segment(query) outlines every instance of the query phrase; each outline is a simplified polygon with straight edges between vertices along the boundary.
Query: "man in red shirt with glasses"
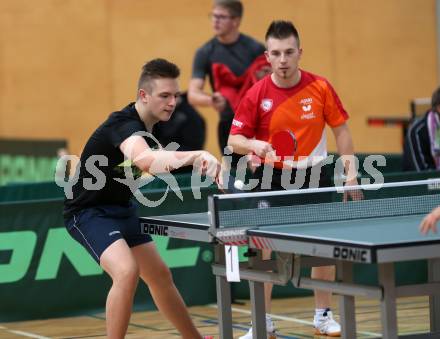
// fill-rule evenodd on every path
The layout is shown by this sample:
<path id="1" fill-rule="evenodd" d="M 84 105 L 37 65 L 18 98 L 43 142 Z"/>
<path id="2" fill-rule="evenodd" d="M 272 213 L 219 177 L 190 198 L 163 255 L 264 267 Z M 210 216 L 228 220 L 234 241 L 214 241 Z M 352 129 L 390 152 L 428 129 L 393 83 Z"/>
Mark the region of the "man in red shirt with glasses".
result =
<path id="1" fill-rule="evenodd" d="M 256 58 L 263 55 L 265 49 L 264 45 L 247 35 L 240 32 L 239 28 L 243 14 L 243 4 L 238 0 L 215 0 L 210 16 L 215 36 L 199 48 L 196 52 L 193 63 L 192 77 L 189 84 L 188 95 L 189 102 L 194 106 L 204 106 L 212 107 L 219 113 L 218 136 L 218 141 L 222 155 L 227 144 L 229 132 L 234 115 L 234 105 L 221 93 L 219 88 L 215 88 L 216 79 L 213 70 L 215 65 L 224 65 L 237 77 L 243 75 Z M 212 95 L 204 90 L 206 77 L 208 77 L 212 92 Z"/>

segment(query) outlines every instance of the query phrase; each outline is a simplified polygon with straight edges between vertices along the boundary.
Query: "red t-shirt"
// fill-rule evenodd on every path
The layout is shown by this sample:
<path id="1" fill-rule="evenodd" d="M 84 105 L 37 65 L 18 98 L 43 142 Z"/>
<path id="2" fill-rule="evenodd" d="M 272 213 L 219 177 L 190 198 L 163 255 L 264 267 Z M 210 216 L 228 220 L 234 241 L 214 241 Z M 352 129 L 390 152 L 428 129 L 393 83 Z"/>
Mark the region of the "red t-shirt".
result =
<path id="1" fill-rule="evenodd" d="M 326 79 L 308 72 L 301 70 L 301 79 L 298 84 L 290 88 L 281 88 L 275 85 L 269 75 L 258 82 L 246 93 L 235 113 L 230 132 L 231 135 L 239 134 L 249 138 L 270 142 L 273 135 L 279 131 L 288 130 L 293 132 L 297 141 L 297 148 L 294 156 L 294 160 L 290 165 L 294 167 L 309 167 L 311 163 L 317 163 L 316 159 L 325 159 L 327 155 L 327 146 L 325 130 L 325 123 L 332 127 L 340 126 L 348 119 L 348 115 L 335 91 Z M 276 164 L 276 167 L 282 167 L 282 164 Z"/>

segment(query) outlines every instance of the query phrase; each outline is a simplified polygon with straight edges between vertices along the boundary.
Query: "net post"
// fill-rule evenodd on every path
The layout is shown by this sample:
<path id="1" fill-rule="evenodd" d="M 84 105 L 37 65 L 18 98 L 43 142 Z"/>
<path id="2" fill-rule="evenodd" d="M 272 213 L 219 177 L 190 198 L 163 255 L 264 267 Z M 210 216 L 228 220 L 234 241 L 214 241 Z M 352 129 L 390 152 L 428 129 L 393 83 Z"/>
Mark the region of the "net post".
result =
<path id="1" fill-rule="evenodd" d="M 218 211 L 219 213 L 218 204 L 218 196 L 216 195 L 211 195 L 209 196 L 208 197 L 208 212 L 210 213 L 210 217 L 211 227 L 213 231 L 218 228 L 219 228 L 219 222 Z"/>

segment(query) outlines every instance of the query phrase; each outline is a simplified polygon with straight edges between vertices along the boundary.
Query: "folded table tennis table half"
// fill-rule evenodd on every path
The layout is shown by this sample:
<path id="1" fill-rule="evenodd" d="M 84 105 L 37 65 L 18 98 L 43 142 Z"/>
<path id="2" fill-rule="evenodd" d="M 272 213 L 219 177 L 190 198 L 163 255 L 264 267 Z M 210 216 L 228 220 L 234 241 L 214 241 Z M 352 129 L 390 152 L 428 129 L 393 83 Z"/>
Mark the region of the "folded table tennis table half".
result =
<path id="1" fill-rule="evenodd" d="M 224 245 L 248 246 L 248 261 L 240 263 L 240 279 L 249 281 L 252 311 L 253 338 L 266 338 L 264 296 L 264 281 L 284 286 L 290 281 L 297 288 L 328 290 L 340 295 L 340 315 L 343 338 L 356 338 L 355 295 L 380 300 L 380 308 L 383 338 L 390 339 L 398 338 L 396 298 L 423 295 L 430 295 L 430 333 L 405 336 L 403 338 L 440 338 L 440 234 L 421 235 L 417 228 L 426 213 L 440 204 L 440 180 L 420 180 L 379 185 L 364 185 L 356 188 L 365 192 L 365 198 L 358 201 L 343 201 L 342 195 L 353 189 L 339 187 L 287 191 L 217 195 L 210 196 L 208 202 L 208 212 L 170 215 L 141 218 L 142 232 L 175 238 L 212 243 L 214 247 L 213 273 L 216 277 L 217 300 L 219 312 L 220 338 L 232 338 L 232 318 L 230 285 L 226 278 Z M 428 275 L 426 283 L 420 284 L 396 286 L 394 274 L 394 262 L 428 259 Z M 378 268 L 378 285 L 366 285 L 355 283 L 353 267 L 354 263 L 376 264 Z M 337 275 L 334 282 L 313 279 L 301 275 L 301 268 L 335 264 Z M 264 261 L 261 257 L 261 249 L 271 249 L 275 254 L 275 259 Z M 368 198 L 372 191 L 375 198 Z"/>

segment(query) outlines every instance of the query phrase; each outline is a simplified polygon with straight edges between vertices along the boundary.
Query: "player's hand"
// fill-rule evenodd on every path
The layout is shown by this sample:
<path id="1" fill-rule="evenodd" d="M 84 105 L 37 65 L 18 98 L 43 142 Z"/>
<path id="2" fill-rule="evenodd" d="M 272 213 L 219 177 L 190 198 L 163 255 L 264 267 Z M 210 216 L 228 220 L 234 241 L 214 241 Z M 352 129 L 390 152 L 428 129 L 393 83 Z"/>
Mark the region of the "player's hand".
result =
<path id="1" fill-rule="evenodd" d="M 226 103 L 226 99 L 221 93 L 217 92 L 214 92 L 212 96 L 212 104 L 215 110 L 219 113 L 224 111 L 226 107 L 227 101 Z"/>
<path id="2" fill-rule="evenodd" d="M 275 162 L 279 161 L 279 159 L 276 155 L 275 150 L 273 149 L 271 144 L 267 142 L 259 140 L 252 140 L 251 143 L 251 148 L 253 152 L 254 153 L 258 156 L 263 159 L 267 162 Z"/>
<path id="3" fill-rule="evenodd" d="M 271 66 L 267 65 L 266 65 L 262 67 L 255 72 L 255 76 L 257 79 L 258 80 L 262 79 L 263 77 L 273 72 Z"/>
<path id="4" fill-rule="evenodd" d="M 217 182 L 218 182 L 220 173 L 221 171 L 221 165 L 219 161 L 211 154 L 210 153 L 205 151 L 201 151 L 194 161 L 194 166 L 198 169 L 201 174 L 208 176 L 212 178 Z"/>
<path id="5" fill-rule="evenodd" d="M 356 189 L 356 186 L 358 186 L 357 178 L 353 178 L 355 179 L 347 180 L 345 186 L 354 186 L 353 189 L 348 190 L 344 191 L 343 200 L 345 202 L 349 200 L 349 198 L 353 201 L 363 200 L 365 198 L 361 189 Z"/>
<path id="6" fill-rule="evenodd" d="M 437 208 L 433 210 L 427 215 L 425 217 L 422 221 L 419 227 L 420 232 L 423 234 L 427 234 L 430 230 L 434 233 L 437 233 L 437 228 L 436 224 L 439 219 L 440 219 L 440 207 L 437 207 Z"/>
<path id="7" fill-rule="evenodd" d="M 228 186 L 226 183 L 228 180 L 229 172 L 228 174 L 224 166 L 221 166 L 220 172 L 219 173 L 215 179 L 214 179 L 216 184 L 219 191 L 223 193 L 228 193 Z"/>
<path id="8" fill-rule="evenodd" d="M 254 154 L 248 154 L 247 157 L 247 166 L 249 170 L 253 173 L 255 173 L 256 169 L 261 165 L 261 159 L 257 156 Z"/>

